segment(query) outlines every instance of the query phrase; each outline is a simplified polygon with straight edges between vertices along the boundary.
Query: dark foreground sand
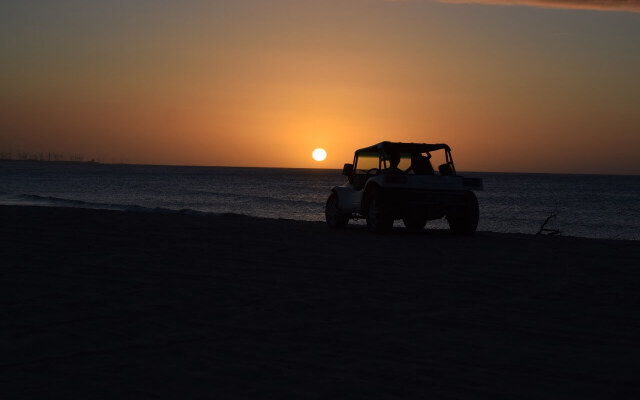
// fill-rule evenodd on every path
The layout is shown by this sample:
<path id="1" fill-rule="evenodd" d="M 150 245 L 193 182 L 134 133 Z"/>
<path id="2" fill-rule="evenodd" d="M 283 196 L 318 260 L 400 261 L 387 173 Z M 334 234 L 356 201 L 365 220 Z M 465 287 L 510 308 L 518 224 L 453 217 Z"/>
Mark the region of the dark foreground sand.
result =
<path id="1" fill-rule="evenodd" d="M 210 398 L 214 399 L 271 398 L 363 399 L 412 398 L 471 399 L 640 398 L 640 242 L 612 241 L 486 233 L 463 239 L 440 231 L 411 236 L 399 230 L 388 236 L 374 236 L 359 228 L 333 232 L 320 223 L 260 219 L 233 215 L 212 217 L 71 209 L 0 206 L 0 398 Z"/>

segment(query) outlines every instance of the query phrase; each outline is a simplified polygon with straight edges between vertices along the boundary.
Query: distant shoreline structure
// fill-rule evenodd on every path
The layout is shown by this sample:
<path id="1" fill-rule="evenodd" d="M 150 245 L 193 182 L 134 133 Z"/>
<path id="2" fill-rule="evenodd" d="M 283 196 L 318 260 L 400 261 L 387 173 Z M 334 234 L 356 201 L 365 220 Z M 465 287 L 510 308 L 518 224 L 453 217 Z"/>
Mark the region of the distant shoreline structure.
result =
<path id="1" fill-rule="evenodd" d="M 96 158 L 89 159 L 81 154 L 76 153 L 69 154 L 54 152 L 38 152 L 32 153 L 21 151 L 16 152 L 10 151 L 0 151 L 0 161 L 22 161 L 45 162 L 96 162 Z M 97 161 L 99 164 L 100 160 Z"/>
<path id="2" fill-rule="evenodd" d="M 101 162 L 93 160 L 95 159 L 89 160 L 50 160 L 28 159 L 14 159 L 0 158 L 0 162 L 24 162 L 47 163 L 62 163 L 85 164 L 101 164 Z"/>

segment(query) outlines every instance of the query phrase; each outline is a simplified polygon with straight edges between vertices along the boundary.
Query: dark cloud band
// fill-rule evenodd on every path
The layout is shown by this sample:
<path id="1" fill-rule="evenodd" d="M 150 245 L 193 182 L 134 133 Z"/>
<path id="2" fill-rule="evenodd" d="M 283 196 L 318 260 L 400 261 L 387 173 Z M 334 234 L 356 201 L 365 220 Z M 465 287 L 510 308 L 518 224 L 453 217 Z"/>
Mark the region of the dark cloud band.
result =
<path id="1" fill-rule="evenodd" d="M 472 3 L 502 5 L 521 5 L 550 8 L 581 9 L 593 10 L 612 11 L 640 12 L 640 0 L 562 0 L 558 1 L 554 0 L 440 0 L 441 2 L 452 3 Z"/>

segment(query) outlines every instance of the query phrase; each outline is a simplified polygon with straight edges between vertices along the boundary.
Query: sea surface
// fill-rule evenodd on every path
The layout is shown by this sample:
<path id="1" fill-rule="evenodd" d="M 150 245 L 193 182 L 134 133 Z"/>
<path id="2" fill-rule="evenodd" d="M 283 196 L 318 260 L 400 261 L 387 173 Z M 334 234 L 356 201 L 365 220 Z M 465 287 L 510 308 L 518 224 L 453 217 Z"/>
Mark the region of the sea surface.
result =
<path id="1" fill-rule="evenodd" d="M 346 182 L 340 170 L 215 167 L 160 166 L 85 163 L 0 161 L 0 204 L 54 206 L 127 210 L 146 212 L 235 213 L 261 217 L 324 221 L 324 206 L 331 188 Z M 545 227 L 559 230 L 564 236 L 640 240 L 640 176 L 497 173 L 458 173 L 465 176 L 484 178 L 485 191 L 476 192 L 480 206 L 479 231 L 535 234 L 552 212 L 557 214 Z M 445 220 L 430 221 L 426 228 L 441 229 L 448 228 Z"/>

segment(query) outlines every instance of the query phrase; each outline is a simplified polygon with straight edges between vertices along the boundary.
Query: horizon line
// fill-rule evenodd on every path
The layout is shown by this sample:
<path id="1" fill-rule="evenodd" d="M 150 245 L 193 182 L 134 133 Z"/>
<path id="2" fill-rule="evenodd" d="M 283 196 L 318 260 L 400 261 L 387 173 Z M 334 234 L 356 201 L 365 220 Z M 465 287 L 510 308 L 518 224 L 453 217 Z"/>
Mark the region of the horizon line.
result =
<path id="1" fill-rule="evenodd" d="M 0 159 L 0 162 L 20 162 L 62 164 L 62 163 L 111 165 L 134 166 L 169 167 L 204 168 L 231 168 L 254 169 L 271 169 L 304 170 L 330 170 L 341 171 L 341 168 L 321 167 L 286 167 L 264 166 L 249 166 L 227 165 L 206 165 L 184 164 L 167 164 L 145 163 L 135 163 L 123 162 L 117 163 L 113 162 L 89 161 L 78 161 L 62 160 L 58 161 L 38 160 L 27 160 L 5 159 Z M 604 173 L 582 172 L 542 172 L 520 171 L 472 171 L 468 170 L 459 172 L 466 173 L 481 174 L 485 173 L 490 174 L 519 174 L 552 175 L 584 175 L 607 176 L 619 176 L 640 177 L 640 174 L 630 173 Z"/>

